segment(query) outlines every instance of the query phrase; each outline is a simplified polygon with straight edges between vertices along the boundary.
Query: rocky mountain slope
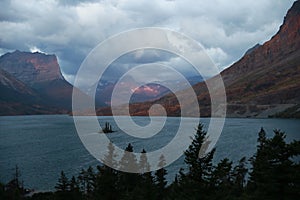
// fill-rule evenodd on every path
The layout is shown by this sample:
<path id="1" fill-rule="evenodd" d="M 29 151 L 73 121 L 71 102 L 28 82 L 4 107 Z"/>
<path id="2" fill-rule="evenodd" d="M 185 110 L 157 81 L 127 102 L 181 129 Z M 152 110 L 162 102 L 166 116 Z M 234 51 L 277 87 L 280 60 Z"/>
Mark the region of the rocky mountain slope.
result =
<path id="1" fill-rule="evenodd" d="M 61 75 L 60 68 L 55 55 L 47 55 L 42 53 L 36 52 L 35 53 L 23 52 L 17 50 L 13 52 L 5 54 L 1 56 L 0 63 L 0 67 L 21 81 L 30 86 L 39 87 L 40 83 L 48 82 L 54 80 L 60 79 L 63 80 L 63 76 Z"/>
<path id="2" fill-rule="evenodd" d="M 71 108 L 71 98 L 73 87 L 65 80 L 61 74 L 57 59 L 55 55 L 48 55 L 40 53 L 33 53 L 16 51 L 11 53 L 8 53 L 0 57 L 0 72 L 1 110 L 0 115 L 33 114 L 68 113 Z"/>
<path id="3" fill-rule="evenodd" d="M 279 111 L 300 103 L 300 15 L 300 2 L 296 1 L 285 17 L 284 21 L 277 34 L 264 44 L 255 48 L 232 66 L 221 73 L 226 87 L 228 106 L 228 114 L 232 116 L 255 115 L 260 116 L 272 115 Z"/>
<path id="4" fill-rule="evenodd" d="M 300 105 L 300 10 L 300 2 L 297 0 L 289 10 L 279 31 L 268 41 L 262 45 L 257 45 L 247 51 L 244 56 L 230 67 L 220 73 L 225 83 L 227 99 L 227 117 L 268 117 L 283 112 L 287 109 L 294 110 L 294 113 L 300 112 L 297 105 Z M 180 115 L 180 106 L 176 102 L 176 98 L 174 94 L 169 94 L 156 101 L 130 105 L 131 115 L 148 115 L 148 110 L 152 104 L 162 104 L 166 109 L 168 115 L 175 116 Z M 201 116 L 210 116 L 210 98 L 205 83 L 203 82 L 192 87 L 197 95 L 201 112 Z M 103 115 L 109 114 L 109 109 L 98 110 L 98 114 Z M 185 95 L 186 91 L 180 91 L 175 95 Z M 207 81 L 213 81 L 214 77 L 209 80 Z"/>

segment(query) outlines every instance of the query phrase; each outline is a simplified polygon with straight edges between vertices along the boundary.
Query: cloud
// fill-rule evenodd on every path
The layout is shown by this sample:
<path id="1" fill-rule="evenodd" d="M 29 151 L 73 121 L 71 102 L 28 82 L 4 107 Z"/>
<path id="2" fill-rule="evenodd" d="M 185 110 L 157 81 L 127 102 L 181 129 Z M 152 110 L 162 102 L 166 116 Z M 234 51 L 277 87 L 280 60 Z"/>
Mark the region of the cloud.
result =
<path id="1" fill-rule="evenodd" d="M 41 51 L 38 47 L 34 46 L 30 47 L 29 48 L 30 52 L 33 53 L 37 52 L 47 54 L 46 52 Z"/>
<path id="2" fill-rule="evenodd" d="M 224 68 L 224 66 L 222 64 L 228 60 L 228 56 L 226 52 L 224 52 L 221 48 L 217 47 L 218 48 L 212 48 L 206 49 L 206 51 L 207 53 L 214 62 L 214 64 L 220 69 L 218 70 L 223 70 Z"/>
<path id="3" fill-rule="evenodd" d="M 246 50 L 258 43 L 263 43 L 272 37 L 278 30 L 288 9 L 292 4 L 294 0 L 262 0 L 258 1 L 248 0 L 241 1 L 229 0 L 176 0 L 172 1 L 166 0 L 155 0 L 151 1 L 145 0 L 92 0 L 78 1 L 64 0 L 60 1 L 54 0 L 37 1 L 33 0 L 24 1 L 18 0 L 2 0 L 0 4 L 1 9 L 0 18 L 0 54 L 17 49 L 29 52 L 35 46 L 39 51 L 57 55 L 64 74 L 68 80 L 72 80 L 81 63 L 91 50 L 102 41 L 110 36 L 129 29 L 153 26 L 168 28 L 179 31 L 196 40 L 206 48 L 208 53 L 221 70 L 241 57 Z M 170 64 L 183 63 L 174 57 L 161 54 L 155 57 L 155 54 L 147 55 L 137 53 L 119 62 L 124 68 L 132 63 L 154 62 L 160 60 Z"/>

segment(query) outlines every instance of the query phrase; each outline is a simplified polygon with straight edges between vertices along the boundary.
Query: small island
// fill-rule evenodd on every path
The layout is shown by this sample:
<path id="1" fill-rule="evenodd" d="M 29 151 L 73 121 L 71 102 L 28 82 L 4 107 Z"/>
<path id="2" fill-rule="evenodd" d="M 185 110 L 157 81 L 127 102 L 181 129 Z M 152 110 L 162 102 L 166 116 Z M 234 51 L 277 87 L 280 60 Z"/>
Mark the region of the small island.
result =
<path id="1" fill-rule="evenodd" d="M 112 130 L 112 126 L 107 122 L 105 124 L 105 128 L 102 128 L 102 132 L 99 133 L 111 133 L 116 132 Z"/>

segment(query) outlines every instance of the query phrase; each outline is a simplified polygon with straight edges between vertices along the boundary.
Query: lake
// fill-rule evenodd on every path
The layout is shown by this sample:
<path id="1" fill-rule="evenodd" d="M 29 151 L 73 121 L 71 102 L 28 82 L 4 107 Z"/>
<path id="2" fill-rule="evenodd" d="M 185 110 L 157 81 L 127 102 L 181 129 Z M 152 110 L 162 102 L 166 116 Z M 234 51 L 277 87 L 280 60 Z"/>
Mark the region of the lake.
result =
<path id="1" fill-rule="evenodd" d="M 83 168 L 90 166 L 94 167 L 100 164 L 85 148 L 77 134 L 72 116 L 64 115 L 37 115 L 33 116 L 0 116 L 0 181 L 5 183 L 13 178 L 15 166 L 17 165 L 21 171 L 21 179 L 24 180 L 24 185 L 29 188 L 33 188 L 38 191 L 53 190 L 61 171 L 64 170 L 68 177 L 75 175 Z M 286 132 L 287 136 L 287 142 L 300 139 L 300 120 L 294 119 L 242 119 L 226 118 L 224 129 L 216 145 L 216 151 L 214 162 L 218 162 L 221 159 L 227 157 L 235 162 L 244 156 L 250 158 L 254 153 L 256 149 L 257 134 L 262 126 L 266 131 L 268 136 L 273 136 L 273 129 L 280 129 Z M 105 125 L 103 124 L 108 121 L 117 132 L 107 135 L 111 141 L 119 147 L 124 149 L 130 141 L 136 152 L 140 152 L 144 147 L 148 152 L 157 149 L 167 144 L 173 137 L 178 127 L 180 118 L 168 118 L 164 128 L 161 132 L 149 139 L 138 139 L 127 135 L 118 129 L 112 117 L 98 117 L 101 125 Z M 181 167 L 184 167 L 183 156 L 167 167 L 169 181 L 173 180 L 175 175 Z M 137 124 L 144 125 L 149 122 L 149 117 L 132 117 Z M 199 119 L 204 125 L 205 129 L 209 125 L 210 118 Z"/>

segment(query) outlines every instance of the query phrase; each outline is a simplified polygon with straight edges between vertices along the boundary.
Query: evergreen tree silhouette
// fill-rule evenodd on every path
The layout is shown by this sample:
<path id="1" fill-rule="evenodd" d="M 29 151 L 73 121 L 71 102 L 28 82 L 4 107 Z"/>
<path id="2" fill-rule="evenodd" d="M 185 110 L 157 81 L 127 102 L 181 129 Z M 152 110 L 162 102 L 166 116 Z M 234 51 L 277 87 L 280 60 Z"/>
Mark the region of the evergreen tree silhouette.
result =
<path id="1" fill-rule="evenodd" d="M 167 183 L 166 178 L 167 172 L 164 168 L 165 164 L 166 166 L 166 161 L 164 156 L 162 154 L 159 159 L 158 167 L 160 168 L 155 173 L 155 183 L 157 187 L 157 199 L 163 199 L 165 195 L 165 191 Z"/>
<path id="2" fill-rule="evenodd" d="M 65 171 L 61 171 L 60 178 L 58 179 L 58 183 L 56 184 L 55 189 L 59 192 L 65 192 L 69 191 L 69 181 L 64 172 Z"/>
<path id="3" fill-rule="evenodd" d="M 56 191 L 56 195 L 55 193 L 56 199 L 68 199 L 70 195 L 69 193 L 70 191 L 70 186 L 69 181 L 64 172 L 62 170 L 59 178 L 58 181 L 58 182 L 55 187 Z"/>
<path id="4" fill-rule="evenodd" d="M 150 165 L 147 158 L 146 151 L 144 148 L 141 153 L 138 166 L 140 172 L 139 183 L 136 188 L 134 192 L 134 197 L 135 195 L 136 199 L 156 199 L 154 180 L 154 179 L 150 170 Z"/>
<path id="5" fill-rule="evenodd" d="M 78 182 L 75 177 L 76 176 L 72 176 L 72 177 L 69 183 L 70 187 L 70 193 L 69 195 L 70 199 L 77 200 L 83 199 L 82 198 L 82 197 L 79 186 Z"/>
<path id="6" fill-rule="evenodd" d="M 133 152 L 133 146 L 129 143 L 127 147 L 125 149 L 124 154 L 119 164 L 119 169 L 122 171 L 129 171 L 138 172 L 138 168 L 137 159 L 134 153 Z"/>
<path id="7" fill-rule="evenodd" d="M 232 184 L 232 162 L 228 160 L 230 159 L 224 158 L 226 159 L 221 160 L 214 169 L 212 173 L 211 179 L 209 180 L 210 184 L 210 190 L 214 191 L 215 194 L 214 195 L 216 199 L 221 199 L 225 197 L 229 197 L 231 194 L 233 182 Z M 224 198 L 227 199 L 229 198 Z"/>
<path id="8" fill-rule="evenodd" d="M 205 142 L 207 143 L 206 138 L 207 133 L 203 129 L 203 125 L 199 124 L 196 130 L 195 136 L 187 150 L 184 152 L 185 158 L 185 162 L 189 168 L 186 174 L 181 170 L 179 183 L 182 190 L 178 195 L 178 198 L 187 199 L 193 199 L 193 198 L 197 199 L 202 198 L 204 199 L 211 195 L 212 192 L 210 187 L 210 183 L 213 167 L 212 162 L 215 151 L 215 148 L 210 152 L 206 154 L 201 153 L 202 144 Z"/>
<path id="9" fill-rule="evenodd" d="M 264 130 L 262 128 L 259 134 L 257 150 L 254 156 L 250 160 L 252 166 L 248 188 L 249 195 L 254 198 L 267 199 L 295 199 L 298 197 L 300 189 L 300 175 L 299 171 L 300 167 L 299 163 L 293 162 L 293 158 L 300 155 L 300 141 L 294 141 L 289 144 L 288 145 L 285 141 L 286 134 L 279 130 L 274 130 L 274 136 L 268 139 Z"/>
<path id="10" fill-rule="evenodd" d="M 137 172 L 135 173 L 119 172 L 118 184 L 118 188 L 121 195 L 121 199 L 135 199 L 134 196 L 134 191 L 137 187 L 137 186 L 140 182 L 140 177 L 138 173 L 137 175 L 138 170 L 138 166 L 137 159 L 134 153 L 133 152 L 133 146 L 129 143 L 125 150 L 120 162 L 119 163 L 119 169 L 122 171 L 128 171 Z"/>
<path id="11" fill-rule="evenodd" d="M 147 158 L 145 149 L 143 149 L 141 153 L 140 159 L 139 161 L 139 165 L 138 165 L 140 173 L 143 174 L 150 171 L 150 163 L 149 165 L 148 160 Z"/>
<path id="12" fill-rule="evenodd" d="M 104 158 L 103 163 L 105 163 L 105 165 L 101 166 L 97 166 L 98 172 L 96 178 L 96 185 L 95 189 L 96 199 L 106 199 L 110 200 L 119 199 L 119 195 L 117 183 L 118 183 L 118 173 L 120 173 L 113 168 L 117 168 L 117 164 L 114 157 L 118 156 L 115 154 L 115 150 L 113 144 L 110 142 L 108 145 L 108 151 Z"/>
<path id="13" fill-rule="evenodd" d="M 15 169 L 13 176 L 13 179 L 6 184 L 5 187 L 5 192 L 7 196 L 7 199 L 19 199 L 23 198 L 25 193 L 23 185 L 21 179 L 20 181 L 21 173 L 19 169 L 18 164 L 17 166 L 16 164 Z"/>
<path id="14" fill-rule="evenodd" d="M 248 170 L 246 166 L 246 157 L 243 157 L 234 168 L 232 173 L 233 189 L 233 195 L 237 197 L 243 196 L 241 195 L 245 192 L 246 180 L 246 176 L 248 172 Z"/>

